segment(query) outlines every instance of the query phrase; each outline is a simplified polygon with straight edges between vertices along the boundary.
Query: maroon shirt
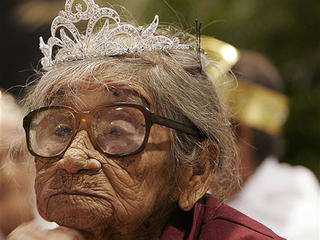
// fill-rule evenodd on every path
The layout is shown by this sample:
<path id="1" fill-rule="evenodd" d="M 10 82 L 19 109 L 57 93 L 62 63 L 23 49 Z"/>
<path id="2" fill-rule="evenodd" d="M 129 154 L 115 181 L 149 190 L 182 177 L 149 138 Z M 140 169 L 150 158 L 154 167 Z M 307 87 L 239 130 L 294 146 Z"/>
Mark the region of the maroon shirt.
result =
<path id="1" fill-rule="evenodd" d="M 177 209 L 173 214 L 163 232 L 160 240 L 194 240 L 198 239 L 203 240 L 273 240 L 271 239 L 280 240 L 284 239 L 280 237 L 263 225 L 234 209 L 224 204 L 209 194 L 207 194 L 197 202 L 192 210 L 187 212 Z"/>

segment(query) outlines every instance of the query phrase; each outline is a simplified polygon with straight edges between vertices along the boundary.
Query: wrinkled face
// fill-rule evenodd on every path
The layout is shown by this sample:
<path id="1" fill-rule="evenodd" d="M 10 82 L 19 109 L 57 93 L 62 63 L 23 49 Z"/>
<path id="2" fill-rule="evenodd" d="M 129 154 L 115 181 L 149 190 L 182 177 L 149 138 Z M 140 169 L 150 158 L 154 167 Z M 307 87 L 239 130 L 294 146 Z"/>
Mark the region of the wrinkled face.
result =
<path id="1" fill-rule="evenodd" d="M 115 158 L 107 157 L 95 149 L 88 136 L 86 126 L 80 129 L 70 146 L 60 159 L 50 158 L 36 158 L 36 168 L 37 172 L 35 185 L 38 208 L 41 215 L 48 220 L 57 222 L 58 224 L 89 231 L 117 231 L 135 229 L 142 224 L 146 224 L 156 215 L 165 214 L 171 206 L 170 197 L 173 190 L 171 179 L 173 166 L 168 156 L 170 144 L 168 129 L 155 124 L 151 129 L 149 139 L 145 149 L 141 153 L 123 158 Z M 78 111 L 90 111 L 100 106 L 117 102 L 127 102 L 145 105 L 142 99 L 134 95 L 120 90 L 117 92 L 101 90 L 85 90 L 78 95 L 78 99 L 60 103 L 58 99 L 56 104 L 69 106 Z"/>

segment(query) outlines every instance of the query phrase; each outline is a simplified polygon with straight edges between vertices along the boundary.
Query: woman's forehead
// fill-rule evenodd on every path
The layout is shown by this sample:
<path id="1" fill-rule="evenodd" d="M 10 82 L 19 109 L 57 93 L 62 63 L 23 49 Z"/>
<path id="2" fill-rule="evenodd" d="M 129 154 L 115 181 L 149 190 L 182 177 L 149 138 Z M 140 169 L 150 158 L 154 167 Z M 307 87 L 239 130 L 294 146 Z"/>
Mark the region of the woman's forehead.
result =
<path id="1" fill-rule="evenodd" d="M 119 102 L 125 102 L 134 103 L 145 106 L 149 105 L 145 99 L 138 93 L 136 91 L 124 88 L 119 87 L 91 86 L 85 87 L 78 87 L 75 89 L 63 89 L 62 92 L 52 99 L 50 105 L 64 105 L 73 107 L 77 110 L 82 111 L 91 110 L 99 106 L 111 104 Z"/>

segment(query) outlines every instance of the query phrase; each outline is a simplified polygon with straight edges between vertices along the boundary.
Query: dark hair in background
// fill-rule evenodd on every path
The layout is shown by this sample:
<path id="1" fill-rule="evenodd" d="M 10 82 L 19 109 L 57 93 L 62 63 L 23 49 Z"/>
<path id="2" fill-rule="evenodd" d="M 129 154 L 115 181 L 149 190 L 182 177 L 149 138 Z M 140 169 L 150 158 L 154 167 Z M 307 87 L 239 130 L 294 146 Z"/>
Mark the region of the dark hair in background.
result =
<path id="1" fill-rule="evenodd" d="M 262 86 L 269 89 L 279 92 L 283 92 L 283 84 L 282 80 L 278 71 L 265 57 L 258 53 L 249 51 L 240 51 L 240 59 L 232 69 L 233 74 L 239 79 Z M 250 143 L 255 154 L 256 159 L 259 164 L 269 155 L 277 156 L 281 155 L 284 149 L 283 139 L 281 135 L 274 136 L 262 131 L 251 127 L 252 139 Z"/>

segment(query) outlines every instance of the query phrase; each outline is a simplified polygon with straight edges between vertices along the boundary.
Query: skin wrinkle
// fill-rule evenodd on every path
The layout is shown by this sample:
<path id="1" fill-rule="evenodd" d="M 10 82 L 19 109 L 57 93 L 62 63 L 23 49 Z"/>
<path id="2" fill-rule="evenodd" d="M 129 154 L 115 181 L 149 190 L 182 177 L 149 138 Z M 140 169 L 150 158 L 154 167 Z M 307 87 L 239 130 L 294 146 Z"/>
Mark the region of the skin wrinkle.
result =
<path id="1" fill-rule="evenodd" d="M 59 160 L 58 163 L 58 167 L 65 168 L 69 168 L 69 167 L 72 172 L 76 173 L 78 168 L 87 169 L 92 169 L 97 170 L 97 171 L 101 169 L 101 164 L 97 157 L 92 155 L 90 150 L 94 148 L 93 147 L 87 135 L 86 131 L 81 130 L 77 135 L 73 141 L 71 146 L 68 149 L 64 155 L 63 159 Z M 72 162 L 67 160 L 71 158 L 78 158 L 77 164 L 76 166 L 74 162 L 69 166 L 68 163 Z"/>
<path id="2" fill-rule="evenodd" d="M 87 153 L 81 150 L 86 150 L 86 148 L 79 150 L 77 148 L 82 146 L 81 145 L 83 142 L 84 144 L 87 148 L 88 144 L 85 144 L 89 141 L 87 137 L 80 137 L 82 138 L 77 138 L 76 137 L 74 145 L 72 143 L 73 147 L 69 148 L 68 152 L 71 150 L 75 150 L 74 156 L 75 155 L 76 156 L 77 155 L 76 151 L 80 151 L 78 152 L 79 156 L 81 152 L 81 156 L 78 157 L 84 157 L 82 158 L 88 157 Z M 115 164 L 113 164 L 114 165 L 110 168 L 110 167 L 107 168 L 112 170 L 113 170 L 113 175 L 117 176 L 115 177 L 117 178 L 110 178 L 113 179 L 120 179 L 121 175 L 122 168 Z M 119 200 L 120 200 L 129 195 L 129 196 L 131 195 L 127 193 L 123 194 L 120 193 L 122 193 L 121 191 L 117 191 L 115 192 Z M 128 189 L 133 189 L 130 191 L 140 191 L 136 188 L 134 188 L 134 184 L 135 185 L 132 181 L 132 183 L 126 182 L 125 184 Z M 113 188 L 118 185 L 121 184 L 121 181 L 120 181 L 112 186 Z M 120 190 L 125 189 L 122 185 L 119 189 Z M 131 201 L 129 202 L 133 202 L 137 199 L 130 199 Z M 109 165 L 111 162 L 111 164 L 114 162 L 112 161 L 108 161 Z M 125 206 L 125 204 L 122 204 L 125 209 L 127 210 Z M 74 146 L 78 146 L 77 147 L 76 149 Z M 114 170 L 115 167 L 118 169 Z M 134 204 L 128 203 L 131 205 L 133 205 Z M 61 161 L 62 160 L 58 161 L 61 162 Z M 110 181 L 111 183 L 113 182 L 111 181 Z M 128 200 L 128 198 L 125 199 Z"/>
<path id="3" fill-rule="evenodd" d="M 134 192 L 132 187 L 137 185 L 130 179 L 132 181 L 128 182 L 129 181 L 125 182 L 128 176 L 122 176 L 121 172 L 117 173 L 117 171 L 111 170 L 112 171 L 111 178 L 110 177 L 111 181 L 110 182 L 113 188 L 117 190 L 115 193 L 118 198 L 119 199 L 120 199 L 127 196 L 127 191 L 130 190 L 133 192 Z M 116 176 L 116 178 L 112 178 L 112 176 Z M 107 176 L 109 175 L 107 174 L 106 174 Z M 124 172 L 123 170 L 122 173 Z M 128 198 L 126 198 L 126 199 L 127 200 Z M 130 197 L 130 193 L 129 195 Z M 130 198 L 129 196 L 129 200 Z M 122 186 L 123 185 L 125 186 Z M 124 187 L 126 188 L 123 188 Z"/>
<path id="4" fill-rule="evenodd" d="M 37 158 L 36 158 L 37 173 L 35 181 L 35 189 L 37 197 L 37 204 L 40 215 L 46 219 L 50 219 L 49 218 L 46 213 L 48 213 L 48 204 L 47 197 L 43 198 L 41 197 L 44 196 L 48 196 L 45 192 L 47 188 L 44 186 L 49 185 L 50 182 L 49 179 L 55 176 L 57 169 L 54 165 L 49 168 L 40 169 L 42 168 L 37 163 L 41 162 L 43 161 L 37 161 Z M 44 205 L 45 203 L 45 211 L 41 211 L 43 203 Z M 46 163 L 41 165 L 46 166 Z"/>
<path id="5" fill-rule="evenodd" d="M 82 229 L 87 231 L 91 231 L 93 230 L 102 232 L 99 230 L 106 227 L 100 223 L 105 222 L 102 215 L 98 214 L 86 214 L 87 212 L 100 213 L 102 210 L 104 214 L 109 215 L 114 211 L 109 203 L 98 198 L 92 198 L 77 196 L 70 196 L 63 196 L 59 197 L 60 203 L 62 197 L 67 201 L 65 202 L 71 204 L 67 211 L 63 208 L 64 214 L 54 215 L 55 220 L 58 222 L 63 222 L 65 226 L 69 226 L 72 227 L 76 225 L 82 225 Z M 83 210 L 85 207 L 87 211 L 83 212 Z M 91 224 L 86 224 L 89 222 Z"/>
<path id="6" fill-rule="evenodd" d="M 98 218 L 103 217 L 102 213 L 106 214 L 107 212 L 111 212 L 109 213 L 110 215 L 112 211 L 110 207 L 110 203 L 107 201 L 103 200 L 100 198 L 96 199 L 95 197 L 89 197 L 91 198 L 85 197 L 87 198 L 83 198 L 88 202 L 93 202 L 87 205 L 89 206 L 82 205 L 77 202 L 77 205 L 67 205 L 65 207 L 69 206 L 69 208 L 75 208 L 79 209 L 78 213 L 81 214 L 82 209 L 90 207 L 86 210 L 89 210 L 93 206 L 95 206 L 96 209 L 105 209 L 99 213 L 100 214 L 88 215 L 89 218 L 91 215 L 91 218 L 94 217 L 98 216 Z M 67 220 L 65 219 L 64 218 L 62 222 L 65 224 L 69 224 Z M 81 224 L 81 218 L 73 221 L 78 221 L 79 219 Z M 82 193 L 84 191 L 85 193 L 85 189 L 82 189 Z M 59 198 L 63 197 L 63 194 L 62 196 L 58 196 Z M 89 200 L 91 199 L 95 199 L 93 201 Z M 66 204 L 67 204 L 68 200 L 67 200 Z M 71 198 L 72 196 L 72 195 L 70 196 Z M 97 210 L 94 211 L 97 212 Z M 69 196 L 67 197 L 69 198 Z M 83 227 L 85 227 L 84 225 Z M 71 216 L 72 218 L 72 215 Z"/>
<path id="7" fill-rule="evenodd" d="M 184 122 L 188 119 L 204 133 L 217 139 L 220 151 L 218 158 L 221 164 L 221 170 L 213 178 L 213 192 L 221 200 L 225 198 L 231 188 L 236 185 L 236 156 L 235 145 L 228 124 L 228 117 L 220 106 L 219 95 L 214 81 L 200 71 L 206 63 L 205 58 L 201 67 L 199 63 L 199 56 L 195 51 L 175 50 L 127 54 L 120 56 L 72 61 L 67 64 L 58 65 L 47 71 L 39 72 L 39 80 L 28 91 L 24 101 L 27 108 L 33 110 L 43 106 L 56 104 L 69 106 L 79 111 L 85 111 L 93 109 L 99 105 L 111 103 L 115 101 L 127 101 L 147 106 L 151 106 L 150 110 L 165 117 Z M 127 196 L 121 203 L 115 195 L 114 190 L 103 171 L 94 172 L 89 176 L 89 170 L 79 170 L 77 174 L 84 177 L 72 177 L 72 182 L 77 180 L 80 187 L 86 188 L 83 179 L 91 180 L 97 183 L 93 191 L 98 189 L 112 199 L 109 208 L 103 209 L 93 205 L 89 212 L 84 211 L 79 204 L 66 214 L 56 215 L 55 218 L 64 217 L 69 219 L 73 225 L 68 227 L 82 230 L 88 228 L 89 222 L 85 222 L 92 213 L 92 209 L 99 209 L 93 213 L 101 217 L 100 222 L 90 226 L 94 235 L 88 232 L 84 235 L 86 239 L 154 239 L 159 238 L 169 216 L 176 207 L 181 204 L 181 195 L 186 198 L 185 209 L 189 209 L 197 200 L 192 191 L 192 186 L 187 185 L 192 176 L 184 169 L 197 169 L 200 162 L 197 158 L 202 149 L 202 143 L 193 137 L 185 136 L 173 130 L 166 130 L 171 133 L 167 139 L 170 147 L 164 147 L 155 151 L 160 145 L 154 144 L 163 130 L 152 127 L 149 141 L 143 153 L 137 154 L 137 158 L 128 158 L 118 159 L 106 158 L 96 151 L 91 151 L 100 162 L 102 170 L 111 166 L 108 162 L 112 162 L 125 170 L 128 176 L 139 182 L 141 191 L 137 197 L 143 198 L 143 204 L 138 205 L 129 216 L 130 205 L 123 201 L 132 197 Z M 37 159 L 38 174 L 43 168 L 61 175 L 67 174 L 64 168 L 57 170 L 56 166 L 58 159 Z M 38 196 L 38 201 L 46 198 L 50 191 L 50 182 L 59 185 L 53 179 L 47 178 L 47 183 L 37 183 L 47 188 L 40 191 L 45 196 Z M 67 207 L 70 202 L 66 196 L 63 200 L 56 202 L 51 211 L 57 209 L 63 211 L 62 206 Z M 198 186 L 203 186 L 203 191 L 197 191 L 203 195 L 209 186 L 199 181 Z M 81 211 L 86 216 L 78 222 L 75 214 Z M 195 39 L 181 32 L 187 42 L 192 43 Z M 116 96 L 108 90 L 112 88 L 119 90 L 121 96 Z M 55 95 L 61 89 L 65 89 L 60 96 Z M 113 177 L 112 170 L 107 170 L 108 174 Z M 101 213 L 108 217 L 102 218 Z M 128 207 L 124 210 L 121 205 Z M 164 28 L 164 32 L 171 36 Z M 126 91 L 130 91 L 130 98 Z"/>
<path id="8" fill-rule="evenodd" d="M 80 228 L 92 232 L 99 233 L 101 237 L 107 230 L 113 236 L 119 235 L 126 239 L 127 234 L 144 223 L 150 227 L 155 221 L 153 209 L 159 213 L 168 211 L 172 207 L 167 207 L 160 211 L 161 207 L 169 202 L 161 200 L 166 198 L 170 188 L 167 171 L 170 164 L 168 150 L 170 148 L 169 129 L 155 124 L 151 129 L 149 141 L 144 151 L 139 154 L 123 158 L 108 158 L 96 150 L 92 144 L 85 127 L 78 132 L 70 146 L 66 151 L 62 159 L 36 159 L 37 167 L 36 191 L 41 215 L 47 219 L 55 221 L 63 225 L 74 228 Z M 82 106 L 80 111 L 86 111 L 102 104 L 108 104 L 113 101 L 119 101 L 118 98 L 122 98 L 122 100 L 141 104 L 144 100 L 135 96 L 126 97 L 122 95 L 115 97 L 112 92 L 102 94 L 98 91 L 91 91 L 87 92 L 83 91 L 78 97 L 87 101 L 86 106 Z M 57 191 L 64 192 L 76 191 L 87 192 L 91 196 L 56 195 Z M 98 168 L 94 168 L 94 164 L 88 164 L 94 161 L 99 162 Z M 101 198 L 91 197 L 92 192 L 102 197 Z M 70 100 L 71 108 L 75 105 L 73 100 Z M 105 94 L 107 94 L 109 100 L 105 100 Z M 126 224 L 126 230 L 122 227 Z M 145 231 L 151 231 L 146 227 Z M 73 209 L 77 211 L 72 214 Z M 160 213 L 165 215 L 169 213 Z"/>
<path id="9" fill-rule="evenodd" d="M 157 183 L 148 183 L 148 181 L 145 181 L 141 184 L 145 184 L 150 186 L 151 187 L 155 184 Z M 154 145 L 159 144 L 159 142 L 163 139 L 159 138 L 157 143 L 154 143 L 156 144 Z M 152 135 L 154 133 L 160 132 L 156 130 L 152 133 L 150 134 Z M 150 158 L 151 159 L 154 157 L 151 155 Z M 120 198 L 120 202 L 122 198 L 120 196 L 119 200 Z M 137 201 L 134 199 L 131 200 L 133 200 L 132 202 L 134 203 L 134 200 Z M 164 177 L 167 175 L 163 174 L 164 176 L 162 177 Z M 141 175 L 144 175 L 145 176 L 143 172 Z M 163 127 L 157 126 L 158 127 L 162 128 Z M 143 199 L 140 200 L 143 201 Z M 125 204 L 122 205 L 125 206 Z M 147 148 L 146 150 L 148 150 Z M 167 147 L 168 149 L 168 146 Z M 136 173 L 135 174 L 136 176 Z"/>
<path id="10" fill-rule="evenodd" d="M 137 177 L 138 176 L 141 176 L 139 177 L 138 177 L 138 181 L 140 181 L 144 179 L 146 174 L 146 172 L 145 174 L 146 169 L 142 169 L 139 171 L 138 169 L 134 168 L 132 169 L 134 170 L 133 174 L 129 171 L 125 169 L 124 170 L 128 173 L 130 177 L 133 175 Z M 164 140 L 164 137 L 158 136 L 158 138 L 156 142 L 155 142 L 153 146 L 157 146 L 158 144 L 162 144 L 161 141 Z M 131 162 L 135 162 L 137 163 L 139 161 L 136 156 L 130 156 L 135 159 Z M 117 173 L 117 171 L 112 172 L 117 175 L 118 178 L 115 179 L 118 179 L 120 175 L 118 175 L 121 171 L 123 169 L 118 169 L 116 170 L 120 170 L 119 173 Z M 166 149 L 168 149 L 169 141 L 165 141 L 165 143 L 167 143 Z M 163 127 L 159 126 L 154 126 L 157 128 L 161 128 L 165 129 Z M 150 159 L 154 158 L 153 157 L 153 154 L 151 153 Z M 147 183 L 151 188 L 153 184 L 148 184 L 148 181 Z M 158 129 L 157 129 L 153 132 L 159 132 Z M 120 193 L 124 190 L 120 188 Z M 149 149 L 149 145 L 146 149 L 148 151 Z M 129 187 L 131 188 L 135 185 L 133 185 Z M 142 159 L 143 155 L 143 153 L 141 157 Z M 113 170 L 113 168 L 109 168 L 112 170 Z M 136 191 L 139 189 L 135 190 Z M 122 197 L 124 196 L 119 196 Z M 109 169 L 108 167 L 107 169 Z"/>
<path id="11" fill-rule="evenodd" d="M 143 197 L 137 199 L 134 193 L 140 191 L 140 187 L 138 183 L 139 181 L 134 182 L 132 178 L 132 175 L 136 175 L 137 174 L 132 174 L 127 170 L 120 167 L 116 162 L 112 161 L 107 161 L 109 162 L 104 165 L 109 165 L 109 167 L 105 167 L 103 168 L 106 176 L 108 177 L 112 186 L 116 191 L 115 192 L 117 199 L 120 204 L 120 208 L 121 207 L 129 214 L 130 212 L 129 207 L 133 208 L 133 209 L 137 207 L 133 206 L 139 202 L 143 203 Z M 138 161 L 136 160 L 138 160 L 136 156 L 130 156 L 135 159 L 131 162 L 133 163 Z M 120 180 L 129 180 L 129 182 L 124 182 Z M 126 204 L 128 204 L 131 206 L 127 207 L 126 208 Z M 120 223 L 122 220 L 118 216 Z M 124 176 L 124 175 L 128 175 L 129 176 Z M 112 176 L 116 176 L 115 178 Z"/>
<path id="12" fill-rule="evenodd" d="M 65 175 L 65 173 L 64 172 L 62 176 L 61 174 L 63 173 L 60 173 L 65 171 L 61 170 L 58 173 L 57 171 L 58 178 L 56 175 L 53 179 L 53 181 L 60 178 L 61 179 L 69 179 L 76 180 L 78 181 L 67 186 L 74 186 L 76 190 L 76 184 L 77 182 L 79 185 L 79 181 L 81 183 L 84 181 L 81 179 L 87 179 L 91 175 L 73 175 L 69 176 L 69 177 Z M 63 186 L 59 186 L 59 184 L 55 184 L 54 188 L 52 187 L 53 185 L 51 184 L 50 188 L 55 190 L 63 188 Z M 65 186 L 66 186 L 63 182 L 61 184 Z M 95 185 L 97 185 L 96 183 Z"/>
<path id="13" fill-rule="evenodd" d="M 71 183 L 70 182 L 69 180 L 69 184 L 68 181 L 66 181 L 68 178 L 66 176 L 61 176 L 64 177 L 64 181 L 62 181 L 64 186 L 65 187 L 69 188 Z M 55 174 L 55 171 L 53 171 L 52 174 Z M 73 177 L 70 178 L 69 176 L 69 179 L 74 179 L 73 178 Z M 66 184 L 66 183 L 68 183 L 68 187 Z M 42 188 L 41 186 L 40 190 Z"/>
<path id="14" fill-rule="evenodd" d="M 124 207 L 126 206 L 126 204 L 122 204 L 122 208 L 123 206 L 127 212 L 131 212 L 127 209 L 129 208 Z M 132 199 L 132 203 L 137 203 L 137 199 Z M 121 196 L 119 199 L 122 203 L 124 202 L 120 200 L 122 200 Z M 143 199 L 139 199 L 139 203 L 140 201 L 143 202 Z M 131 207 L 134 205 L 130 205 Z M 120 220 L 121 222 L 121 219 Z"/>
<path id="15" fill-rule="evenodd" d="M 138 202 L 142 202 L 142 199 L 140 199 L 135 196 L 134 197 L 134 192 L 139 191 L 139 186 L 133 189 L 129 187 L 127 187 L 124 183 L 124 186 L 121 185 L 123 184 L 120 180 L 119 183 L 111 184 L 114 189 L 116 189 L 115 194 L 116 199 L 117 197 L 117 207 L 119 207 L 123 208 L 126 213 L 125 215 L 129 215 L 130 211 L 129 208 L 134 209 L 138 207 L 133 206 Z M 117 213 L 116 215 L 119 220 L 120 223 L 121 221 L 121 217 L 117 216 Z M 127 188 L 124 190 L 122 190 L 122 188 Z M 132 194 L 132 197 L 130 197 L 130 194 Z M 129 205 L 127 208 L 126 205 Z"/>

